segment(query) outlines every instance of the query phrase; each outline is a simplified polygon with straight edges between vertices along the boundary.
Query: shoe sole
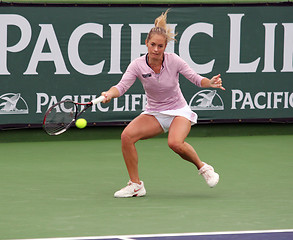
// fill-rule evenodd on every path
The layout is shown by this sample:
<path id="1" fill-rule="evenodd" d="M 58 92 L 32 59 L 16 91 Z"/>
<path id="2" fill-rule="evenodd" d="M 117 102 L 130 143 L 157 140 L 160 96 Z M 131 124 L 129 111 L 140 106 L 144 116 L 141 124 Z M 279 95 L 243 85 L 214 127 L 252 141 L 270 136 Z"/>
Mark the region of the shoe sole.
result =
<path id="1" fill-rule="evenodd" d="M 116 195 L 114 193 L 114 197 L 117 198 L 125 198 L 138 197 L 142 197 L 146 195 L 146 191 L 145 190 L 143 191 L 139 191 L 136 193 L 132 195 L 126 195 L 122 196 Z"/>

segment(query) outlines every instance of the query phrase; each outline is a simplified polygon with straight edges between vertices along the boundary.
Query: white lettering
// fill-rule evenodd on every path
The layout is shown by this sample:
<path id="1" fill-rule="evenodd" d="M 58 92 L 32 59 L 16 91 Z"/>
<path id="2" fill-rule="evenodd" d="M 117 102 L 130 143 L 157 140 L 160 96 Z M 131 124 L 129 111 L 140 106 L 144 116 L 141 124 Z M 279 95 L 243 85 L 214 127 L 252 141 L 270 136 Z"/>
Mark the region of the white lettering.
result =
<path id="1" fill-rule="evenodd" d="M 179 54 L 182 59 L 184 59 L 193 70 L 200 74 L 205 74 L 211 72 L 213 68 L 215 60 L 214 59 L 209 62 L 205 64 L 198 64 L 193 61 L 190 55 L 189 46 L 190 46 L 190 42 L 192 38 L 195 34 L 201 33 L 205 33 L 211 37 L 213 37 L 213 26 L 212 24 L 204 23 L 195 23 L 188 27 L 183 33 L 180 40 L 179 47 Z"/>
<path id="2" fill-rule="evenodd" d="M 122 72 L 120 68 L 120 64 L 121 46 L 121 29 L 123 25 L 124 24 L 109 24 L 109 25 L 111 28 L 111 52 L 110 71 L 109 70 L 108 74 L 122 74 Z"/>
<path id="3" fill-rule="evenodd" d="M 49 101 L 49 96 L 45 93 L 37 93 L 37 109 L 36 113 L 42 113 L 41 107 L 47 105 Z M 44 101 L 41 100 L 44 99 Z"/>
<path id="4" fill-rule="evenodd" d="M 146 94 L 143 94 L 142 105 L 142 110 L 145 111 L 145 108 L 147 103 L 147 99 Z"/>
<path id="5" fill-rule="evenodd" d="M 63 111 L 68 113 L 72 111 L 72 108 L 67 109 L 65 106 L 65 104 L 61 104 L 60 106 L 62 110 Z M 72 100 L 72 96 L 68 95 L 66 95 L 62 97 L 61 101 Z"/>
<path id="6" fill-rule="evenodd" d="M 243 92 L 240 90 L 232 90 L 232 105 L 231 109 L 237 109 L 236 107 L 236 103 L 239 102 L 241 102 L 243 98 Z"/>
<path id="7" fill-rule="evenodd" d="M 288 99 L 289 92 L 284 92 L 284 108 L 288 108 L 288 104 L 289 98 Z"/>
<path id="8" fill-rule="evenodd" d="M 271 109 L 271 98 L 272 92 L 267 92 L 267 109 Z"/>
<path id="9" fill-rule="evenodd" d="M 28 21 L 23 17 L 19 15 L 11 14 L 0 14 L 0 69 L 0 75 L 10 75 L 10 73 L 7 68 L 7 52 L 19 52 L 26 48 L 28 45 L 30 41 L 32 33 L 31 27 Z M 8 37 L 7 34 L 9 25 L 13 25 L 18 27 L 20 29 L 21 33 L 19 41 L 14 45 L 12 46 L 6 46 L 8 45 L 7 41 Z"/>
<path id="10" fill-rule="evenodd" d="M 244 15 L 245 14 L 227 14 L 229 15 L 231 24 L 230 25 L 230 52 L 229 65 L 229 69 L 226 71 L 231 73 L 234 72 L 256 72 L 260 59 L 260 57 L 258 58 L 254 61 L 250 63 L 240 63 L 240 50 L 241 24 L 241 20 Z"/>
<path id="11" fill-rule="evenodd" d="M 289 97 L 289 92 L 259 92 L 255 94 L 254 99 L 251 93 L 247 92 L 243 93 L 242 91 L 237 89 L 233 89 L 232 92 L 232 104 L 231 109 L 238 109 L 237 106 L 238 108 L 241 103 L 241 105 L 240 109 L 245 109 L 247 105 L 249 109 L 271 109 L 273 105 L 273 109 L 285 108 L 293 107 L 293 93 L 291 93 Z M 262 98 L 261 102 L 260 98 Z"/>
<path id="12" fill-rule="evenodd" d="M 249 109 L 255 109 L 255 107 L 254 107 L 252 99 L 250 93 L 245 93 L 245 96 L 242 104 L 241 109 L 245 109 L 246 104 L 247 105 L 251 108 Z"/>
<path id="13" fill-rule="evenodd" d="M 123 111 L 124 110 L 124 106 L 118 107 L 118 98 L 114 98 L 113 102 L 114 108 L 113 106 L 113 111 Z"/>
<path id="14" fill-rule="evenodd" d="M 124 97 L 125 95 L 125 107 L 124 111 L 129 111 L 129 94 L 125 94 Z"/>
<path id="15" fill-rule="evenodd" d="M 154 25 L 152 24 L 129 24 L 129 25 L 131 28 L 131 62 L 142 55 L 147 53 L 147 48 L 144 40 L 144 38 L 142 42 L 141 35 L 144 34 L 142 33 L 147 34 Z"/>
<path id="16" fill-rule="evenodd" d="M 278 103 L 282 103 L 282 100 L 283 92 L 274 92 L 274 104 L 273 108 L 276 109 L 278 108 Z"/>
<path id="17" fill-rule="evenodd" d="M 260 92 L 256 94 L 254 98 L 254 103 L 256 107 L 256 108 L 260 109 L 264 109 L 266 108 L 266 104 L 261 105 L 260 103 L 259 105 L 259 98 L 260 96 L 264 98 L 265 98 L 266 95 L 265 92 Z"/>
<path id="18" fill-rule="evenodd" d="M 264 64 L 264 68 L 262 72 L 276 72 L 275 68 L 274 67 L 274 61 L 275 43 L 275 28 L 277 24 L 275 23 L 270 23 L 272 24 L 266 23 L 262 24 L 265 26 L 265 47 Z"/>
<path id="19" fill-rule="evenodd" d="M 48 106 L 49 108 L 58 102 L 57 97 L 55 96 L 51 96 L 51 98 Z"/>
<path id="20" fill-rule="evenodd" d="M 283 69 L 280 71 L 283 72 L 292 72 L 293 70 L 293 23 L 285 23 L 281 24 L 284 26 L 284 41 L 283 60 Z"/>
<path id="21" fill-rule="evenodd" d="M 70 37 L 68 44 L 68 56 L 71 64 L 74 68 L 76 70 L 81 73 L 85 75 L 96 75 L 101 73 L 103 69 L 105 61 L 105 60 L 101 61 L 101 62 L 94 65 L 88 65 L 82 62 L 79 55 L 79 50 L 78 46 L 81 39 L 85 34 L 92 33 L 97 35 L 103 38 L 103 25 L 92 23 L 87 23 L 80 26 L 74 30 Z"/>
<path id="22" fill-rule="evenodd" d="M 293 94 L 292 92 L 289 99 L 289 103 L 292 108 L 293 106 Z"/>
<path id="23" fill-rule="evenodd" d="M 96 104 L 93 104 L 92 106 L 92 110 L 90 111 L 95 112 L 96 112 Z M 97 96 L 95 95 L 91 95 L 91 100 L 93 100 L 97 98 Z"/>
<path id="24" fill-rule="evenodd" d="M 83 104 L 87 103 L 91 101 L 91 96 L 89 95 L 81 95 L 81 99 L 80 103 L 84 103 Z M 81 112 L 84 108 L 84 107 L 82 104 L 81 108 Z"/>
<path id="25" fill-rule="evenodd" d="M 100 102 L 99 104 L 98 102 L 97 106 L 98 110 L 102 112 L 108 112 L 109 111 L 109 107 L 103 108 Z"/>
<path id="26" fill-rule="evenodd" d="M 138 105 L 139 107 L 140 103 L 141 95 L 139 94 L 133 94 L 132 97 L 132 106 L 131 111 L 136 111 L 136 106 Z"/>
<path id="27" fill-rule="evenodd" d="M 98 60 L 96 64 L 88 65 L 81 59 L 79 45 L 82 38 L 87 34 L 94 34 L 103 39 L 103 25 L 95 23 L 86 23 L 77 27 L 72 33 L 68 40 L 63 35 L 60 45 L 52 24 L 39 24 L 40 28 L 39 35 L 35 44 L 33 50 L 29 63 L 22 63 L 28 65 L 23 75 L 38 75 L 37 69 L 40 62 L 53 62 L 56 69 L 55 74 L 70 74 L 65 63 L 65 57 L 62 52 L 67 52 L 69 61 L 73 68 L 78 72 L 85 75 L 96 75 L 102 73 L 105 66 L 106 60 Z M 32 29 L 28 20 L 20 15 L 12 14 L 0 14 L 0 75 L 10 75 L 8 64 L 8 52 L 21 52 L 30 44 L 32 33 Z M 227 73 L 239 73 L 256 72 L 262 57 L 258 57 L 250 62 L 241 63 L 241 52 L 242 46 L 241 37 L 244 33 L 241 32 L 242 21 L 245 14 L 241 13 L 239 14 L 228 14 L 230 22 L 230 30 L 229 63 Z M 203 64 L 196 63 L 195 58 L 192 54 L 195 51 L 190 51 L 190 46 L 193 37 L 197 34 L 204 34 L 209 36 L 213 42 L 214 28 L 213 24 L 202 22 L 189 25 L 182 33 L 178 48 L 179 54 L 189 65 L 193 69 L 200 74 L 204 74 L 212 72 L 215 64 L 215 59 Z M 109 58 L 109 69 L 108 74 L 122 74 L 121 65 L 122 39 L 122 31 L 124 24 L 108 24 L 111 31 L 111 48 L 109 53 L 105 53 Z M 264 41 L 264 51 L 263 60 L 264 64 L 262 72 L 276 72 L 275 65 L 276 36 L 277 23 L 263 23 L 265 32 Z M 130 43 L 130 62 L 148 52 L 145 44 L 145 37 L 154 24 L 129 24 L 131 30 Z M 282 23 L 284 31 L 283 54 L 283 67 L 281 72 L 293 72 L 293 23 Z M 20 31 L 20 37 L 16 40 L 14 36 L 8 36 L 10 26 L 16 26 Z M 174 52 L 176 42 L 172 41 L 167 44 L 166 52 Z M 175 31 L 177 24 L 170 24 L 169 26 Z M 13 44 L 9 46 L 9 39 L 13 39 Z M 91 44 L 94 48 L 98 48 L 97 44 Z M 46 44 L 50 49 L 45 51 Z M 67 45 L 67 51 L 63 48 Z M 252 48 L 254 43 L 250 43 Z"/>
<path id="28" fill-rule="evenodd" d="M 38 74 L 36 70 L 38 65 L 39 61 L 53 61 L 55 65 L 56 69 L 55 75 L 56 74 L 70 74 L 66 68 L 64 60 L 60 49 L 59 44 L 57 39 L 52 25 L 50 24 L 40 24 L 41 30 L 37 41 L 31 58 L 27 69 L 24 74 L 25 75 L 29 75 L 27 74 L 33 75 Z M 42 52 L 43 49 L 46 42 L 46 40 L 48 44 L 51 51 L 51 52 L 46 53 Z"/>

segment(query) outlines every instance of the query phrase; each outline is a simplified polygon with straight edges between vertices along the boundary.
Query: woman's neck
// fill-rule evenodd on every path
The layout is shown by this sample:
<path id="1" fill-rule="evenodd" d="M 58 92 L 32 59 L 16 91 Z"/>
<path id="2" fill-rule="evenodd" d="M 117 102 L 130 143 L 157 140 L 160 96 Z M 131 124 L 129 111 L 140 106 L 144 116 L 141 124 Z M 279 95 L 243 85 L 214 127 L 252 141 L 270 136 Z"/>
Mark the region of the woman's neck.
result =
<path id="1" fill-rule="evenodd" d="M 152 68 L 157 68 L 155 69 L 159 68 L 160 69 L 162 65 L 163 61 L 163 56 L 162 59 L 158 59 L 150 58 L 148 55 L 148 65 Z"/>
<path id="2" fill-rule="evenodd" d="M 150 66 L 161 66 L 163 61 L 162 59 L 150 59 L 149 57 L 148 62 Z"/>

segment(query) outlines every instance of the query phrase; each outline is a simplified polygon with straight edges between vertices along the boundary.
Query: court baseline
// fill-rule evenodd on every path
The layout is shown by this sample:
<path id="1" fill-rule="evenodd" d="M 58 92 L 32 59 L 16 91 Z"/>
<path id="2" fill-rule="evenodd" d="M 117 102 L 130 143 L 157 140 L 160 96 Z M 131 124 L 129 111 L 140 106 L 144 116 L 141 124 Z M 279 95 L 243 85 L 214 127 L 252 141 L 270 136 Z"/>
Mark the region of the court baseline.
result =
<path id="1" fill-rule="evenodd" d="M 108 236 L 84 237 L 59 238 L 50 238 L 28 239 L 22 239 L 25 240 L 293 240 L 293 229 L 285 229 L 283 230 L 274 230 L 252 231 L 246 231 L 220 232 L 198 233 L 192 233 L 170 234 L 157 234 L 135 235 Z"/>

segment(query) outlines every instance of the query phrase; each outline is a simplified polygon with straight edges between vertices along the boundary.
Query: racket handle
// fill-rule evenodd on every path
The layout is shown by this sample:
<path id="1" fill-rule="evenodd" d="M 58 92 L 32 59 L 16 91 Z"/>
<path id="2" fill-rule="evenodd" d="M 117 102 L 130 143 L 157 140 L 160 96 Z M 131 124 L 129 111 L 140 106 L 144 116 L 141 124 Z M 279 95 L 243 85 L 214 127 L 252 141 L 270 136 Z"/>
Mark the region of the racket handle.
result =
<path id="1" fill-rule="evenodd" d="M 91 101 L 93 105 L 95 105 L 103 101 L 105 98 L 104 96 L 101 96 Z"/>

